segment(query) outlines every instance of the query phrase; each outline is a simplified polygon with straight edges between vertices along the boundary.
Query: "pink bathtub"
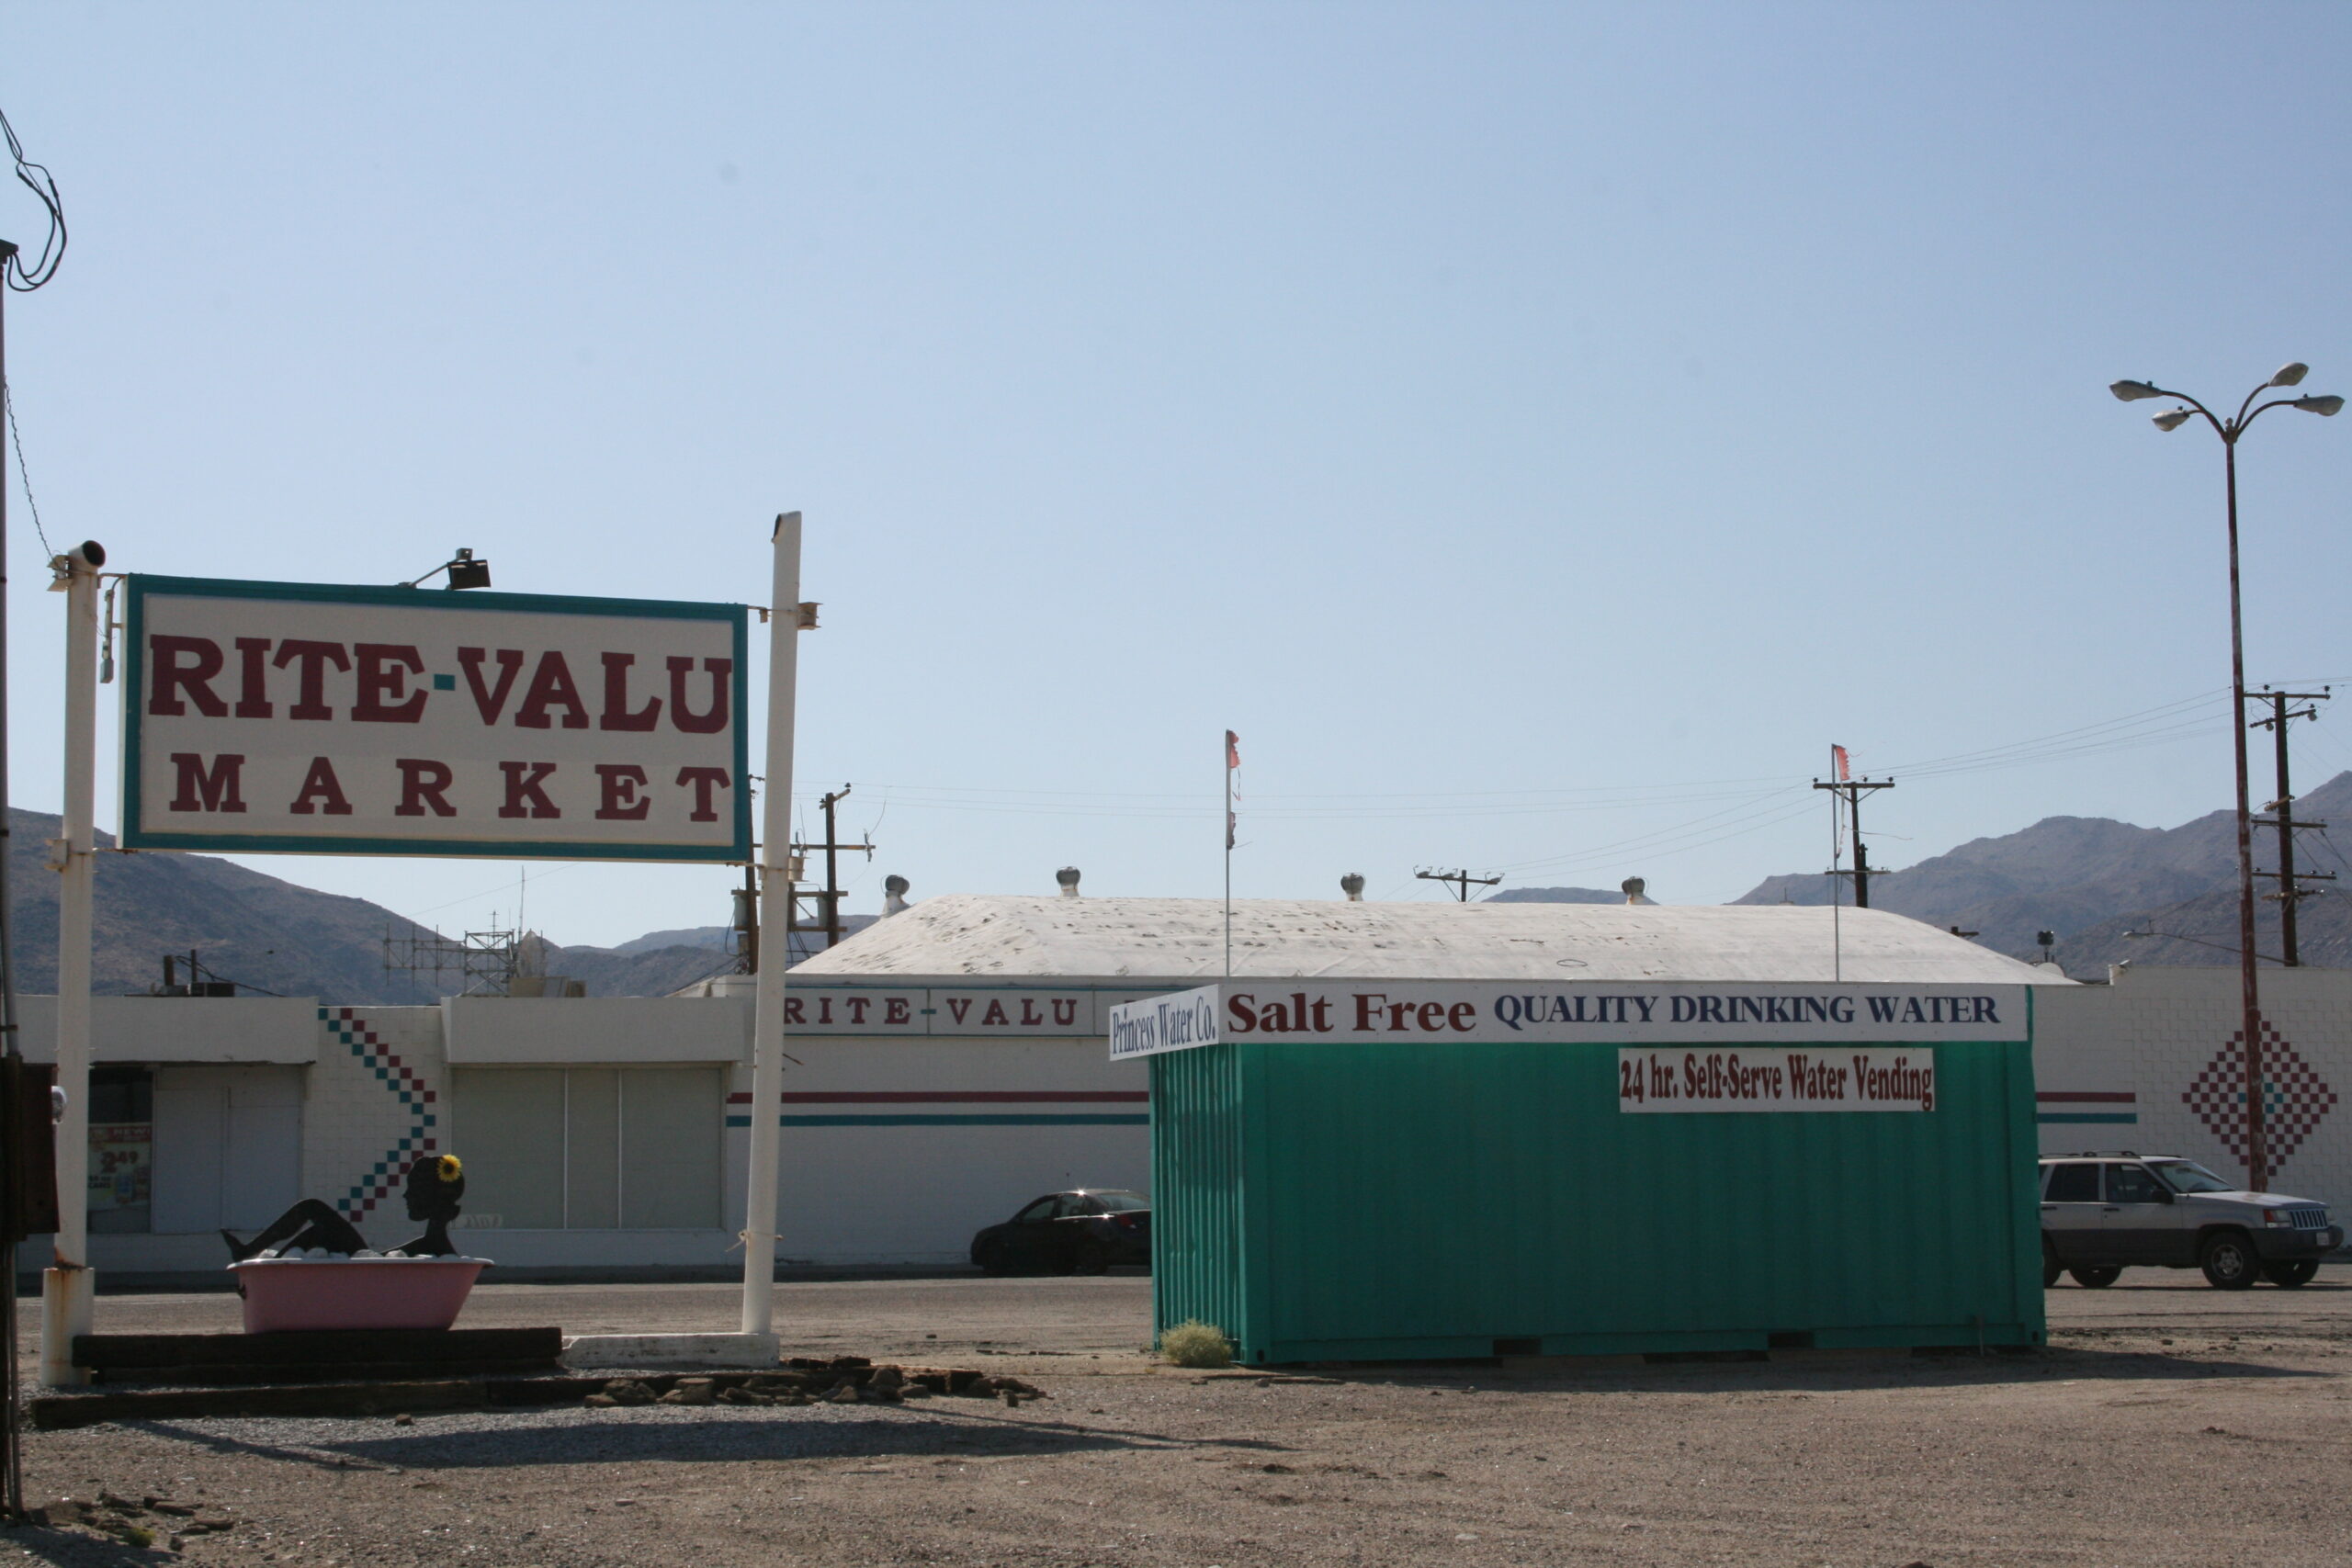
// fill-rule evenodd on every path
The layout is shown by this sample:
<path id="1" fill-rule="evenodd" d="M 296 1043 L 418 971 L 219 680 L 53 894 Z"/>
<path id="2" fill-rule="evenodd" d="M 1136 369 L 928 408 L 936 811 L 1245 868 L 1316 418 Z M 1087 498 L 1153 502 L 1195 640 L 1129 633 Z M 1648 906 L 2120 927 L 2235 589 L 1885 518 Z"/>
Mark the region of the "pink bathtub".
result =
<path id="1" fill-rule="evenodd" d="M 431 1258 L 254 1259 L 229 1265 L 239 1281 L 246 1333 L 329 1329 L 448 1329 L 456 1320 L 475 1280 L 489 1260 L 449 1256 Z"/>

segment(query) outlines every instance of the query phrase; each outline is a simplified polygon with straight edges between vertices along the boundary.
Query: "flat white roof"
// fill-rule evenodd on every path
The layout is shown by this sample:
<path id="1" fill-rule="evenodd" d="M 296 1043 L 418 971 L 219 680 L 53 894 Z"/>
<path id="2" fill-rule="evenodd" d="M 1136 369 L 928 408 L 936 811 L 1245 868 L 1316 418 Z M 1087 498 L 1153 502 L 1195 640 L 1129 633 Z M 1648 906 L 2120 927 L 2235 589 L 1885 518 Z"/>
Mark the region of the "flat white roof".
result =
<path id="1" fill-rule="evenodd" d="M 1234 976 L 1414 979 L 1736 981 L 2061 985 L 2073 983 L 1899 914 L 1849 908 L 1834 913 L 1824 907 L 1385 903 L 1250 899 L 1232 905 Z M 931 898 L 865 930 L 792 970 L 795 983 L 829 977 L 980 977 L 1064 983 L 1145 978 L 1198 982 L 1225 975 L 1225 906 L 1215 899 L 951 895 Z"/>

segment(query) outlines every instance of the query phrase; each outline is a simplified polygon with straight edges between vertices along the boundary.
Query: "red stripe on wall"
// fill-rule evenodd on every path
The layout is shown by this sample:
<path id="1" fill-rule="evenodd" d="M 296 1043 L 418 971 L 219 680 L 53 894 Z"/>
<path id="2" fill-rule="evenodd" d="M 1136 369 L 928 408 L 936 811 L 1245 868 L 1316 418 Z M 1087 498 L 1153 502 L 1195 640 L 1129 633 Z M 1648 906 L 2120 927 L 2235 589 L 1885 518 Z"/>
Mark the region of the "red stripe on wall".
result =
<path id="1" fill-rule="evenodd" d="M 2037 1092 L 2037 1101 L 2047 1103 L 2134 1103 L 2137 1096 L 2132 1092 Z"/>
<path id="2" fill-rule="evenodd" d="M 1144 1103 L 1149 1099 L 1145 1091 L 847 1091 L 786 1092 L 779 1097 L 786 1104 L 898 1103 Z M 750 1104 L 752 1098 L 749 1092 L 735 1092 L 727 1097 L 729 1104 Z"/>

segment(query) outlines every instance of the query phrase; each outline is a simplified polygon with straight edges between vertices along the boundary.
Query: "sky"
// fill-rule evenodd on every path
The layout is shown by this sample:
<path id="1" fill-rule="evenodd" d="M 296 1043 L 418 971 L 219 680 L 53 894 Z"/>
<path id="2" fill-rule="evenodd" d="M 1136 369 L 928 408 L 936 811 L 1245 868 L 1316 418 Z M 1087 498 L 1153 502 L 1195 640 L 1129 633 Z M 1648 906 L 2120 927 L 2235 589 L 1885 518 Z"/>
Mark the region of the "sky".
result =
<path id="1" fill-rule="evenodd" d="M 1873 863 L 1898 866 L 2057 814 L 2173 825 L 2230 800 L 2222 447 L 2204 429 L 2162 434 L 2106 385 L 2143 378 L 2231 405 L 2288 359 L 2312 366 L 2304 392 L 2352 391 L 2350 9 L 2329 6 L 1058 5 L 185 6 L 84 4 L 0 16 L 0 108 L 63 191 L 72 244 L 53 284 L 6 299 L 7 371 L 41 530 L 135 572 L 383 584 L 474 547 L 507 591 L 762 603 L 775 513 L 805 513 L 804 594 L 825 607 L 800 647 L 795 803 L 843 785 L 855 912 L 897 872 L 914 894 L 1046 892 L 1074 864 L 1090 894 L 1218 896 L 1223 730 L 1241 736 L 1236 897 L 1331 897 L 1351 870 L 1377 898 L 1449 897 L 1417 869 L 1466 867 L 1513 886 L 1610 886 L 1638 874 L 1661 902 L 1715 902 L 1828 862 L 1827 747 L 1898 783 L 1868 807 Z M 2278 411 L 2240 448 L 2248 681 L 2352 681 L 2338 592 L 2352 569 L 2352 423 Z M 254 867 L 458 930 L 516 919 L 567 944 L 727 919 L 725 868 L 466 861 L 252 856 Z M 63 612 L 12 463 L 7 559 L 13 800 L 45 810 L 60 801 Z M 2307 783 L 2352 766 L 2352 706 L 2294 733 Z M 16 186 L 0 195 L 0 235 L 38 249 L 41 211 Z M 101 826 L 114 825 L 112 742 L 101 755 Z"/>

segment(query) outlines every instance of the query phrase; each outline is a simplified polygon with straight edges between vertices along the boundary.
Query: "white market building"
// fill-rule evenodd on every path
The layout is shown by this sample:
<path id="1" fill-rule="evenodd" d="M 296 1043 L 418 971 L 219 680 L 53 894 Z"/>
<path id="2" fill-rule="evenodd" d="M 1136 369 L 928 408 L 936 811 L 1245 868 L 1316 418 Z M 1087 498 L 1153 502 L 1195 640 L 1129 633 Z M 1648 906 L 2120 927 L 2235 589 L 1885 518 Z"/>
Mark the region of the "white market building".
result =
<path id="1" fill-rule="evenodd" d="M 467 1162 L 471 1247 L 515 1270 L 726 1272 L 742 1217 L 750 1095 L 751 998 L 721 994 L 670 998 L 458 998 L 433 1007 L 334 1007 L 271 998 L 96 998 L 94 1049 L 91 1260 L 102 1276 L 198 1274 L 224 1261 L 216 1229 L 258 1226 L 301 1195 L 334 1202 L 375 1240 L 405 1239 L 398 1172 L 417 1153 L 458 1152 Z M 917 905 L 791 971 L 779 1188 L 780 1260 L 816 1268 L 961 1264 L 971 1235 L 1039 1193 L 1071 1186 L 1148 1188 L 1148 1105 L 1143 1065 L 1107 1061 L 1106 1010 L 1116 1002 L 1223 979 L 1225 909 L 1213 899 L 944 896 Z M 2044 1149 L 2156 1145 L 2230 1168 L 2229 1108 L 2199 1088 L 2233 1032 L 2233 971 L 2127 972 L 2120 986 L 2081 987 L 1913 920 L 1881 911 L 1794 908 L 1247 901 L 1233 905 L 1234 1001 L 1274 1028 L 1306 995 L 1468 996 L 1538 995 L 1570 979 L 1581 986 L 2032 987 Z M 2352 1077 L 2352 973 L 2265 974 L 2271 1016 L 2298 1064 L 2280 1111 L 2295 1130 L 2278 1186 L 2338 1202 L 2352 1195 L 2352 1140 L 2333 1098 Z M 28 1055 L 53 1055 L 54 999 L 26 998 Z"/>

